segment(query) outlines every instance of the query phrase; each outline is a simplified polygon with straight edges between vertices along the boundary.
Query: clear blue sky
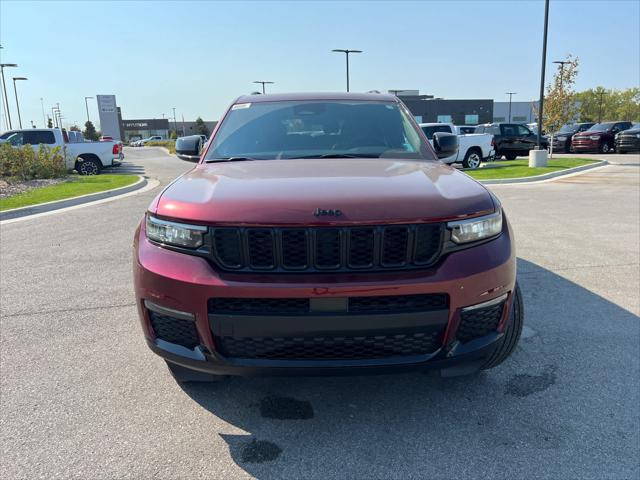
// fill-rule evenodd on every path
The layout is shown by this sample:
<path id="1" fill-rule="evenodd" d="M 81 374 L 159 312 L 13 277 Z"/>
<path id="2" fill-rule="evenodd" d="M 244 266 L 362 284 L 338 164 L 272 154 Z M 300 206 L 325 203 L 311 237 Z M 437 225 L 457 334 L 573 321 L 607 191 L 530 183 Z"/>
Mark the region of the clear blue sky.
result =
<path id="1" fill-rule="evenodd" d="M 519 92 L 513 100 L 531 100 L 538 96 L 543 18 L 543 0 L 374 2 L 162 2 L 142 1 L 33 2 L 1 0 L 0 5 L 0 36 L 2 63 L 19 63 L 19 69 L 6 69 L 12 118 L 16 118 L 11 76 L 26 76 L 30 80 L 18 84 L 24 124 L 31 120 L 42 125 L 41 96 L 47 109 L 59 101 L 67 122 L 85 122 L 84 95 L 115 94 L 125 119 L 160 118 L 175 106 L 178 115 L 190 120 L 198 116 L 210 120 L 217 119 L 232 99 L 255 89 L 252 80 L 275 80 L 270 92 L 344 90 L 344 56 L 329 52 L 334 48 L 358 48 L 366 52 L 352 58 L 351 90 L 415 89 L 444 98 L 491 98 L 504 101 L 506 91 Z M 551 0 L 548 63 L 572 53 L 581 59 L 577 90 L 593 87 L 624 88 L 640 85 L 640 0 Z M 90 105 L 91 118 L 98 119 L 95 99 Z"/>

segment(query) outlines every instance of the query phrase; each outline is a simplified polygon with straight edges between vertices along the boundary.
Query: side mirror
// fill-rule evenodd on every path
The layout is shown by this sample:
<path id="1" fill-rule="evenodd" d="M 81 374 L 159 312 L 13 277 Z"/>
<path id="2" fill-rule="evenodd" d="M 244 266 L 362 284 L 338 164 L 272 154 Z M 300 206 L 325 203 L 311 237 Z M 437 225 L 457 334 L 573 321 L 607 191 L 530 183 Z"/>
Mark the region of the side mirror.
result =
<path id="1" fill-rule="evenodd" d="M 198 135 L 194 135 L 190 136 L 182 137 L 176 139 L 176 155 L 183 160 L 192 161 L 198 161 L 203 145 L 202 138 Z"/>
<path id="2" fill-rule="evenodd" d="M 437 132 L 433 134 L 433 145 L 438 158 L 440 159 L 449 157 L 454 155 L 457 153 L 459 146 L 458 140 L 458 136 L 450 133 L 442 132 Z"/>

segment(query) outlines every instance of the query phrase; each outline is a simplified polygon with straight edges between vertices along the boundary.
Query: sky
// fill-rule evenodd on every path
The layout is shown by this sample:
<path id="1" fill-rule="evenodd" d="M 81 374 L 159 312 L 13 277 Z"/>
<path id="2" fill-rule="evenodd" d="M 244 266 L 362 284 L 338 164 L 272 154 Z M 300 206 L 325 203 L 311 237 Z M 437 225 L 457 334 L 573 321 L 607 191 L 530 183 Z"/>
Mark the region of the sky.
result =
<path id="1" fill-rule="evenodd" d="M 17 118 L 12 76 L 29 77 L 17 85 L 23 124 L 44 124 L 40 98 L 46 111 L 59 102 L 66 125 L 86 122 L 84 96 L 115 94 L 125 120 L 170 117 L 174 106 L 178 118 L 216 120 L 236 97 L 258 89 L 253 80 L 274 80 L 267 92 L 338 91 L 345 90 L 345 55 L 330 52 L 335 48 L 363 49 L 364 53 L 351 56 L 351 91 L 414 89 L 443 98 L 487 98 L 504 102 L 507 90 L 517 92 L 513 101 L 536 99 L 539 90 L 544 11 L 544 0 L 496 0 L 308 2 L 121 1 L 43 2 L 0 0 L 0 52 L 2 63 L 19 63 L 19 68 L 5 69 L 11 116 L 15 127 Z M 598 87 L 621 89 L 640 85 L 640 0 L 551 0 L 549 19 L 547 82 L 553 77 L 553 62 L 571 53 L 581 59 L 576 90 Z M 89 101 L 89 117 L 97 123 L 96 99 Z"/>

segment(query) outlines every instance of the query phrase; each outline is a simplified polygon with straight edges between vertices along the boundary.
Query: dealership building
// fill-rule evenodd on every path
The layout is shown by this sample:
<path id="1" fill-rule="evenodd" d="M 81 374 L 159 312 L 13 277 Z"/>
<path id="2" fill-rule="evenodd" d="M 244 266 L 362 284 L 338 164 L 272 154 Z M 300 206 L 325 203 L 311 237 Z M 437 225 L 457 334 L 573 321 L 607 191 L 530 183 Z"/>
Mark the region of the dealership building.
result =
<path id="1" fill-rule="evenodd" d="M 491 122 L 493 119 L 493 99 L 447 99 L 435 98 L 431 95 L 421 95 L 415 90 L 390 90 L 389 93 L 393 93 L 397 95 L 412 113 L 418 123 L 453 123 L 457 125 L 474 125 Z"/>
<path id="2" fill-rule="evenodd" d="M 122 120 L 123 141 L 133 141 L 154 136 L 160 136 L 164 139 L 168 139 L 171 131 L 176 128 L 178 136 L 185 136 L 197 134 L 196 121 L 187 121 L 175 123 L 165 118 L 163 119 L 144 119 Z M 205 121 L 206 129 L 211 133 L 217 123 L 216 121 Z"/>

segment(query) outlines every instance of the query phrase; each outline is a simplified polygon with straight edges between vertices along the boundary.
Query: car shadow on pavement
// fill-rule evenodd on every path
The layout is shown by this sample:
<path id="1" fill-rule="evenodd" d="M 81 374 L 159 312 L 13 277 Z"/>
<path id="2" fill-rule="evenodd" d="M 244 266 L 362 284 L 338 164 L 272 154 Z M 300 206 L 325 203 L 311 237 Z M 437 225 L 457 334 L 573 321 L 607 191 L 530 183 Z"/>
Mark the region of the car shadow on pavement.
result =
<path id="1" fill-rule="evenodd" d="M 578 285 L 533 263 L 518 259 L 518 276 L 525 302 L 525 327 L 520 345 L 511 358 L 493 370 L 466 377 L 440 378 L 436 372 L 365 376 L 311 377 L 230 378 L 218 384 L 183 384 L 183 391 L 209 412 L 230 425 L 210 433 L 223 438 L 235 463 L 250 475 L 259 478 L 401 478 L 437 476 L 523 478 L 546 472 L 546 476 L 585 478 L 597 468 L 614 476 L 634 476 L 638 468 L 634 449 L 638 442 L 638 417 L 629 414 L 637 410 L 639 392 L 629 380 L 638 378 L 639 317 Z M 601 445 L 604 438 L 615 437 L 610 447 Z"/>
<path id="2" fill-rule="evenodd" d="M 130 174 L 145 175 L 145 169 L 143 165 L 136 164 L 127 162 L 123 162 L 120 166 L 115 167 L 109 170 L 108 173 L 119 174 Z"/>

